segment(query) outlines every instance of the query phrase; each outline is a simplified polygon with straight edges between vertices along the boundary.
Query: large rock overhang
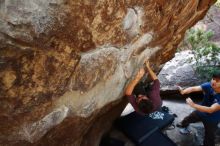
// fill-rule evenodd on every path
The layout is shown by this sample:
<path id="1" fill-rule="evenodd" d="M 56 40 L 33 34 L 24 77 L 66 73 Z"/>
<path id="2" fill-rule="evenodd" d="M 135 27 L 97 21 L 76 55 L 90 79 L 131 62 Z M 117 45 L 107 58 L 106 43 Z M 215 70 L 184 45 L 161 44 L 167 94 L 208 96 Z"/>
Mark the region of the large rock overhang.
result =
<path id="1" fill-rule="evenodd" d="M 101 127 L 108 127 L 115 118 L 120 115 L 124 102 L 123 94 L 125 86 L 143 63 L 144 58 L 150 59 L 156 71 L 159 65 L 171 59 L 175 52 L 177 46 L 184 36 L 185 31 L 198 21 L 203 18 L 209 8 L 215 1 L 213 0 L 171 0 L 167 1 L 163 0 L 143 0 L 117 1 L 103 0 L 89 1 L 73 0 L 69 1 L 65 0 L 36 0 L 24 1 L 2 0 L 0 3 L 0 132 L 0 144 L 31 144 L 39 145 L 43 144 L 66 145 L 97 145 L 101 135 L 105 130 Z M 109 123 L 104 120 L 109 118 Z M 92 143 L 92 138 L 96 139 Z M 110 119 L 107 115 L 111 115 Z"/>

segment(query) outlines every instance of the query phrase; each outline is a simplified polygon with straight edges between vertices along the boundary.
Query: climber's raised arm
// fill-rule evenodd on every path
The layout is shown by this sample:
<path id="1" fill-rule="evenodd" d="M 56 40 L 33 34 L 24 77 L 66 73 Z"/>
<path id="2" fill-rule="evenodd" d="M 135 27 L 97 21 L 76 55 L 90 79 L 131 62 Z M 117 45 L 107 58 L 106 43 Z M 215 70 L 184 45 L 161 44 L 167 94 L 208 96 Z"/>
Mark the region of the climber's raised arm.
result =
<path id="1" fill-rule="evenodd" d="M 146 68 L 152 80 L 154 80 L 158 79 L 158 78 L 151 68 L 148 60 L 146 60 L 145 63 Z"/>
<path id="2" fill-rule="evenodd" d="M 125 90 L 125 95 L 129 96 L 130 95 L 131 95 L 134 89 L 134 88 L 141 79 L 145 73 L 145 72 L 144 68 L 141 68 L 135 76 L 134 79 L 132 79 L 128 85 Z"/>

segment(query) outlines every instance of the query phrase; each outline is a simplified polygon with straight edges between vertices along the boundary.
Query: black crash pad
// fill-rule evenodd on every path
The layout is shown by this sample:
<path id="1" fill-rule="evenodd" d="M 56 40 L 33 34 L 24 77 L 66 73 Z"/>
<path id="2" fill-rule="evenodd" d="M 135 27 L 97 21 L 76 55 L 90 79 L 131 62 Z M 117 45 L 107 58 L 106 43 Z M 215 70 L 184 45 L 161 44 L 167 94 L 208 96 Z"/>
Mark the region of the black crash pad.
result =
<path id="1" fill-rule="evenodd" d="M 145 139 L 154 133 L 155 131 L 160 130 L 166 127 L 173 122 L 174 118 L 174 116 L 165 112 L 160 110 L 155 112 L 159 112 L 163 114 L 163 119 L 152 119 L 150 116 L 146 115 L 141 115 L 136 112 L 133 112 L 125 116 L 121 117 L 117 120 L 116 121 L 116 127 L 121 131 L 129 138 L 134 142 L 137 144 L 138 144 L 142 143 Z"/>
<path id="2" fill-rule="evenodd" d="M 137 145 L 140 146 L 177 146 L 171 139 L 162 133 L 160 132 L 162 131 L 157 130 L 155 131 L 140 144 Z"/>

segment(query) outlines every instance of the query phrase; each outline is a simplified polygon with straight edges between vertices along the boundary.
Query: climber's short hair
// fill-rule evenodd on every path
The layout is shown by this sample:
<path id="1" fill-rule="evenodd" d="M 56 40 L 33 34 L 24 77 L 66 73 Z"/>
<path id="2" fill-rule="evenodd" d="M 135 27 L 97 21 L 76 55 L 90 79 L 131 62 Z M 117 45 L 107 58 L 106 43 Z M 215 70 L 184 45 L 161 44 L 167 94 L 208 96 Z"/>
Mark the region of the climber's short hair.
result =
<path id="1" fill-rule="evenodd" d="M 220 79 L 220 71 L 215 71 L 212 76 L 212 78 L 215 78 Z"/>
<path id="2" fill-rule="evenodd" d="M 143 113 L 148 114 L 151 112 L 152 112 L 153 108 L 153 104 L 151 100 L 149 99 L 141 99 L 139 103 L 138 104 L 139 109 L 143 112 Z"/>

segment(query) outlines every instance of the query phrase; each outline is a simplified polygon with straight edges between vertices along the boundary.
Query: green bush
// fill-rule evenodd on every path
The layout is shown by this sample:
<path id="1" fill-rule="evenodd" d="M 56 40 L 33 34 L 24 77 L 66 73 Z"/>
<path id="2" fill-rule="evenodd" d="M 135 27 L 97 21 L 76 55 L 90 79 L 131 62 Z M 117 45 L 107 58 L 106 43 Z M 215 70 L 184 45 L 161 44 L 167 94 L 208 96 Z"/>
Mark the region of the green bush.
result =
<path id="1" fill-rule="evenodd" d="M 191 29 L 187 32 L 186 37 L 186 38 L 192 49 L 193 55 L 194 53 L 195 64 L 194 68 L 196 72 L 201 78 L 209 80 L 211 79 L 213 72 L 219 70 L 220 60 L 220 58 L 218 57 L 220 54 L 220 48 L 212 42 L 211 43 L 210 39 L 214 34 L 214 32 L 210 31 L 206 31 L 199 29 Z M 192 61 L 193 57 L 191 60 Z"/>

